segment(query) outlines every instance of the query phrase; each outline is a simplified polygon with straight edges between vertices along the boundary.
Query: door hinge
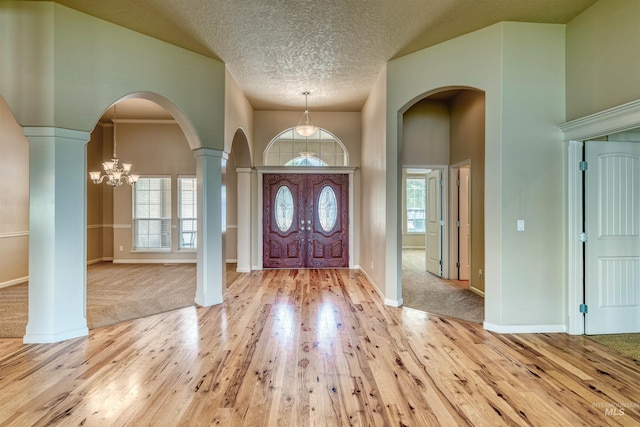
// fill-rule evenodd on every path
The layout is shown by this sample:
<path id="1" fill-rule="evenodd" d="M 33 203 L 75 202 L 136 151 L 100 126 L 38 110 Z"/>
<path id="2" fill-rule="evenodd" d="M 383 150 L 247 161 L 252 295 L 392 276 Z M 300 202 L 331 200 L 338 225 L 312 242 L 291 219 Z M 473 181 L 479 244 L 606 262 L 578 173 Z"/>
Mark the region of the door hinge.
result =
<path id="1" fill-rule="evenodd" d="M 579 170 L 582 171 L 587 171 L 588 167 L 588 162 L 586 161 L 581 161 L 579 164 Z"/>
<path id="2" fill-rule="evenodd" d="M 459 268 L 460 266 L 459 262 L 456 262 L 456 268 Z"/>
<path id="3" fill-rule="evenodd" d="M 443 180 L 440 180 L 440 187 L 443 187 Z"/>
<path id="4" fill-rule="evenodd" d="M 439 223 L 440 226 L 444 226 L 444 220 L 440 220 Z"/>
<path id="5" fill-rule="evenodd" d="M 459 186 L 460 186 L 460 182 L 459 178 L 456 182 L 456 185 Z"/>
<path id="6" fill-rule="evenodd" d="M 580 313 L 587 314 L 588 312 L 588 306 L 585 304 L 580 304 L 579 308 L 580 312 Z"/>
<path id="7" fill-rule="evenodd" d="M 588 237 L 587 233 L 583 232 L 581 232 L 579 237 L 580 241 L 584 243 L 588 242 Z"/>
<path id="8" fill-rule="evenodd" d="M 460 220 L 456 221 L 456 225 L 459 229 L 460 225 L 460 221 L 458 221 Z"/>
<path id="9" fill-rule="evenodd" d="M 442 266 L 442 259 L 439 260 L 439 265 Z"/>

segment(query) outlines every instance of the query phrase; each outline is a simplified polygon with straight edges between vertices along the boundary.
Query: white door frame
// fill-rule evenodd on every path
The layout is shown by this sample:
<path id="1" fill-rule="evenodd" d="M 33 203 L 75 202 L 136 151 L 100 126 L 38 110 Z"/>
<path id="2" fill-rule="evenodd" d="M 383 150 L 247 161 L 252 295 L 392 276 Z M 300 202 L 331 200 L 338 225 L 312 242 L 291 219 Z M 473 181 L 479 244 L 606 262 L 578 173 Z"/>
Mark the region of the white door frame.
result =
<path id="1" fill-rule="evenodd" d="M 585 333 L 584 316 L 579 309 L 580 305 L 584 301 L 582 243 L 579 238 L 582 228 L 583 213 L 582 208 L 582 173 L 579 168 L 579 163 L 582 159 L 583 141 L 595 139 L 608 135 L 640 127 L 640 99 L 632 102 L 558 125 L 564 134 L 564 139 L 568 142 L 567 187 L 568 198 L 567 203 L 568 222 L 567 231 L 568 266 L 567 303 L 567 315 L 566 324 L 568 333 L 578 335 Z"/>
<path id="2" fill-rule="evenodd" d="M 445 253 L 443 249 L 443 241 L 445 237 L 444 219 L 443 212 L 443 183 L 444 179 L 442 170 L 435 169 L 430 171 L 426 175 L 426 181 L 425 185 L 426 197 L 425 246 L 425 261 L 426 271 L 431 273 L 440 277 L 444 277 L 445 257 Z M 434 179 L 436 183 L 434 188 L 433 184 Z M 433 211 L 437 214 L 434 216 Z"/>
<path id="3" fill-rule="evenodd" d="M 469 159 L 452 164 L 449 168 L 449 183 L 451 181 L 449 199 L 449 213 L 448 218 L 451 225 L 448 231 L 448 238 L 450 242 L 448 256 L 448 267 L 450 274 L 448 278 L 458 280 L 458 270 L 456 264 L 458 261 L 458 227 L 453 226 L 458 219 L 458 189 L 456 182 L 458 174 L 458 170 L 462 167 L 467 166 L 471 167 L 471 160 Z M 470 198 L 474 197 L 470 189 Z M 468 283 L 471 284 L 471 277 Z M 470 248 L 468 252 L 472 252 Z M 471 204 L 468 208 L 471 209 Z M 473 239 L 473 234 L 471 238 Z"/>

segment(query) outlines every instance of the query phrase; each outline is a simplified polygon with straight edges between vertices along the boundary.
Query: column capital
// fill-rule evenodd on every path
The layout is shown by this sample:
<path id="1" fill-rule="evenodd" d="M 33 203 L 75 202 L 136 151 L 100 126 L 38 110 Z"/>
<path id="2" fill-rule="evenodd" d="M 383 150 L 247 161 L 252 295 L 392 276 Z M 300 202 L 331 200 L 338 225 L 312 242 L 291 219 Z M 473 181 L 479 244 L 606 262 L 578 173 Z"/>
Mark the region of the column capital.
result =
<path id="1" fill-rule="evenodd" d="M 29 139 L 36 138 L 52 138 L 70 140 L 75 140 L 86 144 L 90 139 L 90 132 L 54 127 L 24 127 L 23 130 L 24 135 Z"/>
<path id="2" fill-rule="evenodd" d="M 236 167 L 236 172 L 239 173 L 252 173 L 253 169 L 249 167 L 238 167 L 237 169 Z"/>
<path id="3" fill-rule="evenodd" d="M 227 159 L 228 157 L 227 153 L 221 150 L 206 148 L 199 148 L 194 150 L 193 151 L 194 157 L 198 158 L 199 157 L 215 157 Z"/>

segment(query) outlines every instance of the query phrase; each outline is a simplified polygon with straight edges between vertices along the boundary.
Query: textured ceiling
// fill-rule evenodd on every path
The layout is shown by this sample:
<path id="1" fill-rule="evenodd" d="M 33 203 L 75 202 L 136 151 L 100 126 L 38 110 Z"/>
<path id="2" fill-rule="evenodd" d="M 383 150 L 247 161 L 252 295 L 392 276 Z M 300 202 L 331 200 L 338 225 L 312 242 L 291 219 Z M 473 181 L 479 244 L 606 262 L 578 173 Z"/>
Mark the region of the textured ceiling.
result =
<path id="1" fill-rule="evenodd" d="M 514 21 L 566 23 L 597 0 L 287 0 L 58 0 L 58 3 L 111 22 L 205 55 L 223 60 L 255 109 L 301 109 L 304 104 L 303 90 L 310 90 L 309 110 L 359 111 L 386 61 L 501 21 Z"/>

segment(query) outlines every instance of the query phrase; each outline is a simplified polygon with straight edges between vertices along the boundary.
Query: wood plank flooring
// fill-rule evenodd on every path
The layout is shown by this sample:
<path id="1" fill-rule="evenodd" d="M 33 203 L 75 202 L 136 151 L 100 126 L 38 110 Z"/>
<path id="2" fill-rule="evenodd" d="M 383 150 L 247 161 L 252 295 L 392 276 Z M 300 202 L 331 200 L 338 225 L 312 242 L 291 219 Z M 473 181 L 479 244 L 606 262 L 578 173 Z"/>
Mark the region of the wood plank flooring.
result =
<path id="1" fill-rule="evenodd" d="M 57 344 L 23 345 L 19 339 L 0 339 L 0 425 L 169 426 L 179 425 L 276 426 L 504 426 L 573 426 L 636 425 L 640 424 L 640 365 L 583 337 L 557 334 L 496 335 L 483 330 L 480 325 L 426 314 L 415 310 L 384 306 L 368 281 L 358 272 L 346 270 L 278 270 L 255 272 L 241 277 L 228 289 L 223 304 L 206 308 L 190 307 L 91 331 L 89 336 Z"/>

